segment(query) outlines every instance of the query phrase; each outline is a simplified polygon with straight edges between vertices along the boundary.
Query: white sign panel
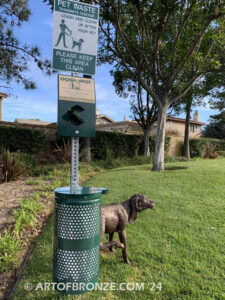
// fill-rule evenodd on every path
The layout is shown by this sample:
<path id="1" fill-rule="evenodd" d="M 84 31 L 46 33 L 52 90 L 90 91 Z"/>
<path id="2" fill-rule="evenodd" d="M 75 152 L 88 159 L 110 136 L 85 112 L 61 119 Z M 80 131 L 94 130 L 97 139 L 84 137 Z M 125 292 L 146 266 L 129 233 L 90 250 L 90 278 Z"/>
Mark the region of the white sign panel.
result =
<path id="1" fill-rule="evenodd" d="M 95 94 L 95 89 L 94 80 L 90 78 L 84 78 L 69 76 L 59 75 L 59 100 L 70 101 L 82 102 L 89 103 L 95 103 L 96 99 Z"/>
<path id="2" fill-rule="evenodd" d="M 99 7 L 71 0 L 55 0 L 54 5 L 53 39 L 53 69 L 91 75 L 95 75 L 97 51 L 98 31 L 98 25 Z"/>

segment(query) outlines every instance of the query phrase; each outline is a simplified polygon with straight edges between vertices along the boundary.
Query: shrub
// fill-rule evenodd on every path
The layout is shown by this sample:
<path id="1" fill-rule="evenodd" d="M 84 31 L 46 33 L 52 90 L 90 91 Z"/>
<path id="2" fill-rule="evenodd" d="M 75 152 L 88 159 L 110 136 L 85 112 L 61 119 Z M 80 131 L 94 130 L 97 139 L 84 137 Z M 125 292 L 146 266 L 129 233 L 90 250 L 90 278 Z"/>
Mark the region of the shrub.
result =
<path id="1" fill-rule="evenodd" d="M 155 150 L 156 136 L 150 136 L 149 139 L 150 153 L 154 153 Z M 170 138 L 169 136 L 165 136 L 165 156 L 168 153 L 170 144 Z"/>
<path id="2" fill-rule="evenodd" d="M 143 144 L 143 135 L 129 135 L 116 132 L 108 132 L 96 131 L 96 139 L 91 139 L 91 145 L 93 157 L 95 159 L 106 159 L 108 156 L 108 159 L 123 158 L 127 157 L 128 158 L 132 158 L 137 157 L 138 153 L 140 155 L 144 153 Z M 150 136 L 149 139 L 150 153 L 154 153 L 156 136 Z M 170 137 L 165 137 L 165 154 L 168 152 L 170 144 Z"/>
<path id="3" fill-rule="evenodd" d="M 65 140 L 64 138 L 62 142 L 63 143 L 56 144 L 56 150 L 53 151 L 56 153 L 56 158 L 58 162 L 63 163 L 70 163 L 71 161 L 71 143 L 69 139 Z"/>
<path id="4" fill-rule="evenodd" d="M 205 158 L 214 159 L 219 157 L 219 155 L 215 151 L 213 146 L 209 146 L 211 147 L 207 149 L 205 154 L 204 157 Z"/>
<path id="5" fill-rule="evenodd" d="M 204 157 L 211 147 L 213 147 L 214 151 L 216 152 L 220 150 L 225 150 L 225 141 L 223 140 L 217 140 L 204 138 L 200 138 L 198 139 L 190 139 L 190 153 L 191 157 Z"/>
<path id="6" fill-rule="evenodd" d="M 129 157 L 131 158 L 137 155 L 139 149 L 139 145 L 142 139 L 143 138 L 139 135 L 128 135 L 115 132 L 106 132 L 96 131 L 96 137 L 93 139 L 91 139 L 91 146 L 94 159 L 106 159 L 107 155 L 111 157 L 112 158 L 116 158 Z"/>
<path id="7" fill-rule="evenodd" d="M 20 151 L 24 153 L 31 153 L 29 154 L 37 153 L 42 149 L 49 145 L 49 143 L 46 135 L 42 132 L 38 130 L 34 130 L 21 128 L 10 127 L 0 126 L 0 145 L 2 145 L 6 148 L 10 150 L 12 152 Z"/>
<path id="8" fill-rule="evenodd" d="M 225 157 L 225 151 L 219 150 L 221 151 L 217 151 L 217 154 L 222 157 Z"/>
<path id="9" fill-rule="evenodd" d="M 16 180 L 25 172 L 25 168 L 21 160 L 21 155 L 19 152 L 13 153 L 12 153 L 8 150 L 7 150 L 3 147 L 1 148 L 0 159 L 0 182 L 4 182 Z"/>

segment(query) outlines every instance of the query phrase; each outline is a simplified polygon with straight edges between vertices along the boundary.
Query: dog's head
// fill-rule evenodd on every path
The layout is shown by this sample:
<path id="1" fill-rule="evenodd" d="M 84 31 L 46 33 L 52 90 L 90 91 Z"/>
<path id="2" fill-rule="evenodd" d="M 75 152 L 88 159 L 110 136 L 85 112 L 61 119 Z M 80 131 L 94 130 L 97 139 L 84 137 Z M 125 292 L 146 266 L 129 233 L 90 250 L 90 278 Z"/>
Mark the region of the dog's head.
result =
<path id="1" fill-rule="evenodd" d="M 79 39 L 79 42 L 82 43 L 85 41 L 83 39 Z"/>
<path id="2" fill-rule="evenodd" d="M 129 203 L 131 210 L 131 211 L 128 222 L 133 224 L 137 217 L 137 213 L 149 208 L 153 208 L 155 203 L 151 200 L 147 198 L 143 195 L 139 194 L 135 194 L 129 199 Z"/>

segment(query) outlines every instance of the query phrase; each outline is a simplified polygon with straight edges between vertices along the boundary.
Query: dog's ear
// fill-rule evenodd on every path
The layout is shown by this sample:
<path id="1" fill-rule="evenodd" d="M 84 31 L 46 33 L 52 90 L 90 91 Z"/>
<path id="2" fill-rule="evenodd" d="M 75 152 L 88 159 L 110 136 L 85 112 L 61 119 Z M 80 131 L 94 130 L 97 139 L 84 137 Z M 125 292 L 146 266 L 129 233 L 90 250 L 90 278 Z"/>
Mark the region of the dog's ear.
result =
<path id="1" fill-rule="evenodd" d="M 133 224 L 137 217 L 138 203 L 138 198 L 139 198 L 137 194 L 133 195 L 129 200 L 129 205 L 131 210 L 130 215 L 128 221 L 129 223 Z"/>

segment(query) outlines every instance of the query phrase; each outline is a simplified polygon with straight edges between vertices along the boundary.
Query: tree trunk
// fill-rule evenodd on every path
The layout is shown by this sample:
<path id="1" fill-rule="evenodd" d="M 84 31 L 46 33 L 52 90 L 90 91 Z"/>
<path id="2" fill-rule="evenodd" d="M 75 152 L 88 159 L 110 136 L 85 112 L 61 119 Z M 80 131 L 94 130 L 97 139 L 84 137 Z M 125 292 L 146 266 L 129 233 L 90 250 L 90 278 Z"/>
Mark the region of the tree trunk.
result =
<path id="1" fill-rule="evenodd" d="M 162 107 L 164 108 L 160 108 L 158 113 L 157 128 L 156 142 L 155 146 L 154 161 L 152 171 L 163 171 L 164 169 L 164 149 L 165 133 L 166 117 L 167 107 Z"/>
<path id="2" fill-rule="evenodd" d="M 83 149 L 84 153 L 83 154 L 82 161 L 86 162 L 90 162 L 91 160 L 91 153 L 90 142 L 90 138 L 86 138 L 88 137 L 84 138 L 83 139 Z"/>
<path id="3" fill-rule="evenodd" d="M 188 99 L 186 103 L 186 115 L 185 128 L 184 145 L 183 155 L 188 159 L 190 159 L 190 155 L 189 138 L 189 134 L 190 120 L 190 116 L 192 101 L 191 99 Z"/>
<path id="4" fill-rule="evenodd" d="M 149 142 L 149 130 L 147 129 L 145 129 L 143 130 L 144 134 L 144 156 L 149 157 L 150 157 L 150 153 Z"/>

